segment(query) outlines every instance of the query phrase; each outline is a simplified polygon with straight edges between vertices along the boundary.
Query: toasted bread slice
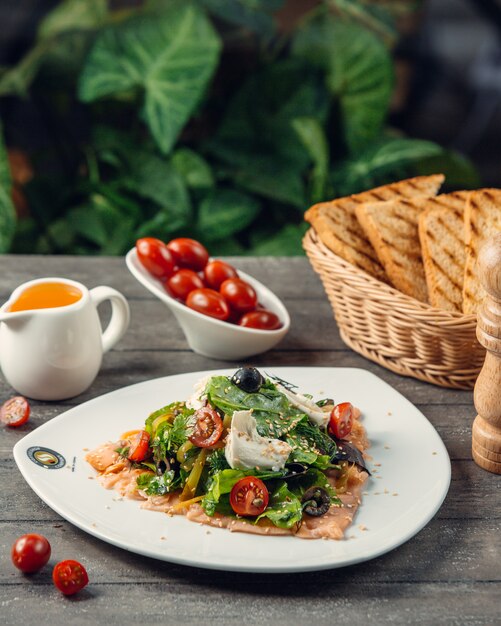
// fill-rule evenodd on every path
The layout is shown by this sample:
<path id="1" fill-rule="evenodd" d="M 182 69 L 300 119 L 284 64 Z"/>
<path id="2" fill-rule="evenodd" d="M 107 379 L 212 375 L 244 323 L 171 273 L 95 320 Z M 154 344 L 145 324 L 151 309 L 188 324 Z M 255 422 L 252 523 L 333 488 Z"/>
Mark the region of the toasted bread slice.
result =
<path id="1" fill-rule="evenodd" d="M 459 191 L 448 194 L 443 194 L 428 200 L 425 210 L 419 215 L 419 235 L 430 304 L 435 307 L 452 311 L 462 311 L 462 297 L 466 254 L 465 250 L 464 217 L 466 204 L 470 191 Z"/>
<path id="2" fill-rule="evenodd" d="M 337 255 L 378 279 L 387 282 L 386 274 L 374 250 L 356 217 L 355 210 L 358 205 L 368 202 L 374 202 L 390 200 L 396 198 L 410 198 L 418 196 L 434 196 L 443 182 L 444 176 L 438 173 L 437 175 L 416 177 L 376 188 L 365 192 L 314 205 L 305 213 L 305 218 L 315 229 L 323 243 Z"/>
<path id="3" fill-rule="evenodd" d="M 468 314 L 475 314 L 486 293 L 479 282 L 477 263 L 478 254 L 481 248 L 491 236 L 501 231 L 501 189 L 482 189 L 471 192 L 466 205 L 465 214 L 465 228 L 466 258 L 463 294 L 463 313 Z"/>
<path id="4" fill-rule="evenodd" d="M 410 199 L 397 199 L 384 202 L 363 204 L 356 208 L 356 215 L 359 221 L 375 250 L 392 284 L 402 292 L 423 302 L 428 302 L 428 296 L 425 276 L 418 233 L 418 219 L 420 214 L 425 208 L 428 197 Z"/>

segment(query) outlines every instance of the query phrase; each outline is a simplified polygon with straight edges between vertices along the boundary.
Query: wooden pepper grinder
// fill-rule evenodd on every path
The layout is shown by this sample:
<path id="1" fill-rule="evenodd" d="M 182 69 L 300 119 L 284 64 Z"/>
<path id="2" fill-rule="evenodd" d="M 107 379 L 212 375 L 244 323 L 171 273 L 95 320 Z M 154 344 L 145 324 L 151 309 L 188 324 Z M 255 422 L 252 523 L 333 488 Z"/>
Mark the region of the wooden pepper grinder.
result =
<path id="1" fill-rule="evenodd" d="M 493 473 L 501 474 L 501 232 L 490 239 L 480 251 L 478 259 L 480 281 L 487 294 L 477 313 L 477 338 L 487 351 L 485 362 L 476 382 L 474 392 L 474 403 L 478 414 L 473 423 L 472 438 L 472 453 L 474 461 L 481 467 Z"/>

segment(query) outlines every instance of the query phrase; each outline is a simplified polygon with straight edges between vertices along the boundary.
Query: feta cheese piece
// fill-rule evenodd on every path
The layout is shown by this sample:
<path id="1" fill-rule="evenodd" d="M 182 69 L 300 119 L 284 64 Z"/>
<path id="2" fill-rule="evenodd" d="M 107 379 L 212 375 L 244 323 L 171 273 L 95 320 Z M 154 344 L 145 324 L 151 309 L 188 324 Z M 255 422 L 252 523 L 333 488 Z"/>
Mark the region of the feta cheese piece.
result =
<path id="1" fill-rule="evenodd" d="M 258 468 L 263 470 L 268 469 L 275 471 L 283 468 L 292 449 L 290 445 L 281 440 L 263 437 L 257 432 L 256 421 L 252 414 L 252 410 L 234 411 L 225 449 L 225 455 L 231 469 L 251 469 Z"/>
<path id="2" fill-rule="evenodd" d="M 204 393 L 211 376 L 206 376 L 195 383 L 194 387 L 194 391 L 192 395 L 186 401 L 186 406 L 192 409 L 197 410 L 206 405 L 207 397 Z"/>
<path id="3" fill-rule="evenodd" d="M 309 418 L 311 422 L 322 428 L 327 426 L 331 412 L 323 410 L 310 399 L 301 394 L 292 392 L 277 382 L 276 388 L 285 395 L 291 404 L 305 413 Z"/>

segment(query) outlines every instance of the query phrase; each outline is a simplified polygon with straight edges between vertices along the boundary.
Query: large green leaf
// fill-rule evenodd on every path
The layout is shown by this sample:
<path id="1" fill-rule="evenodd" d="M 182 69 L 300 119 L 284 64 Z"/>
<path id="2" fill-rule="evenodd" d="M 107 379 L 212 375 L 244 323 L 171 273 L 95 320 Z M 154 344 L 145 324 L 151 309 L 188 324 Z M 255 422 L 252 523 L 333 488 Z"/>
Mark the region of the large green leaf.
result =
<path id="1" fill-rule="evenodd" d="M 292 125 L 309 154 L 312 160 L 314 165 L 311 176 L 311 181 L 310 200 L 312 203 L 321 201 L 325 196 L 325 190 L 327 181 L 329 162 L 329 146 L 323 129 L 317 119 L 309 117 L 301 117 L 293 120 Z"/>
<path id="2" fill-rule="evenodd" d="M 403 178 L 411 165 L 417 164 L 426 158 L 436 156 L 442 153 L 442 148 L 436 144 L 428 141 L 399 138 L 385 138 L 376 142 L 355 158 L 349 159 L 335 168 L 333 172 L 334 186 L 338 195 L 345 195 L 357 192 L 374 186 L 392 175 L 395 179 L 399 173 Z"/>
<path id="3" fill-rule="evenodd" d="M 2 128 L 0 124 L 0 253 L 8 252 L 14 235 L 16 224 L 16 215 L 11 196 L 12 184 L 7 152 L 3 143 L 3 137 Z"/>
<path id="4" fill-rule="evenodd" d="M 230 236 L 243 230 L 255 219 L 261 208 L 257 200 L 245 194 L 233 190 L 217 189 L 200 203 L 197 229 L 206 241 L 221 239 Z"/>
<path id="5" fill-rule="evenodd" d="M 38 38 L 41 40 L 51 38 L 66 32 L 74 30 L 82 30 L 93 29 L 98 27 L 105 23 L 108 13 L 107 4 L 107 0 L 64 0 L 44 18 L 40 24 L 38 31 Z"/>
<path id="6" fill-rule="evenodd" d="M 293 43 L 293 53 L 307 59 L 325 70 L 327 75 L 327 85 L 339 102 L 345 139 L 351 152 L 357 152 L 377 137 L 386 117 L 393 84 L 393 69 L 390 54 L 382 42 L 370 31 L 357 24 L 338 19 L 331 16 L 323 16 L 308 21 L 298 32 Z"/>
<path id="7" fill-rule="evenodd" d="M 332 4 L 341 14 L 354 20 L 378 34 L 388 45 L 394 45 L 398 35 L 395 18 L 393 14 L 387 7 L 381 6 L 379 2 L 374 2 L 374 0 L 331 0 Z"/>
<path id="8" fill-rule="evenodd" d="M 416 164 L 416 173 L 426 175 L 437 173 L 441 173 L 445 175 L 445 184 L 448 189 L 474 189 L 481 186 L 481 181 L 478 172 L 472 162 L 466 157 L 456 152 L 445 150 L 438 155 L 426 158 Z"/>
<path id="9" fill-rule="evenodd" d="M 138 90 L 144 93 L 144 104 L 142 114 L 159 148 L 166 154 L 170 151 L 180 132 L 200 100 L 217 65 L 221 41 L 204 14 L 193 5 L 181 6 L 176 4 L 162 14 L 136 17 L 103 30 L 98 36 L 85 65 L 79 84 L 79 96 L 82 101 L 91 102 L 101 97 L 117 95 L 132 90 Z"/>
<path id="10" fill-rule="evenodd" d="M 180 148 L 173 153 L 172 158 L 172 164 L 183 178 L 187 186 L 193 189 L 211 189 L 214 185 L 214 179 L 212 171 L 206 160 L 197 153 L 187 148 Z"/>

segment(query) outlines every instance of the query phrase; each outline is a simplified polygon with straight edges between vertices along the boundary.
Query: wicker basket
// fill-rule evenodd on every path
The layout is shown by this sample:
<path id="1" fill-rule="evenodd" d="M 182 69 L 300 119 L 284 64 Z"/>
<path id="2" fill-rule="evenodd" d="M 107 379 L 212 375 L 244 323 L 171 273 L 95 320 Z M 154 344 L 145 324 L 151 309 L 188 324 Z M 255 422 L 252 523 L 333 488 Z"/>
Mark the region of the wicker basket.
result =
<path id="1" fill-rule="evenodd" d="M 314 269 L 320 277 L 332 307 L 342 338 L 347 345 L 369 359 L 395 372 L 446 387 L 469 389 L 473 387 L 485 357 L 485 351 L 476 339 L 476 320 L 474 316 L 439 310 L 416 300 L 375 279 L 333 253 L 320 240 L 314 229 L 309 229 L 303 240 L 303 246 Z"/>

